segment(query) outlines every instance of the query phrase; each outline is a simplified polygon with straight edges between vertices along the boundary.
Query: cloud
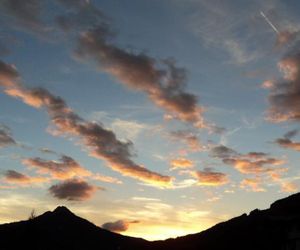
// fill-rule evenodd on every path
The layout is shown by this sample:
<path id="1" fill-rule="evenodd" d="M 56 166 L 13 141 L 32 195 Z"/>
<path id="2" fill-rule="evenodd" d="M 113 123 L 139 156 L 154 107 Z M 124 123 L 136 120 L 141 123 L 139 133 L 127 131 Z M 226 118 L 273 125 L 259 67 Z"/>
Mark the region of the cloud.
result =
<path id="1" fill-rule="evenodd" d="M 268 98 L 269 104 L 270 106 L 267 113 L 267 120 L 277 123 L 287 121 L 300 121 L 300 52 L 290 51 L 288 55 L 279 62 L 278 65 L 279 70 L 283 73 L 283 79 L 281 80 L 273 81 L 273 87 L 269 89 L 270 92 Z"/>
<path id="2" fill-rule="evenodd" d="M 3 86 L 5 87 L 14 86 L 16 83 L 17 78 L 18 80 L 19 74 L 16 69 L 13 65 L 7 64 L 0 60 L 0 86 Z"/>
<path id="3" fill-rule="evenodd" d="M 181 140 L 185 143 L 186 143 L 189 149 L 189 151 L 195 152 L 202 151 L 206 150 L 206 146 L 202 145 L 200 141 L 196 135 L 189 131 L 181 130 L 177 131 L 170 132 L 171 139 L 177 140 Z"/>
<path id="4" fill-rule="evenodd" d="M 7 170 L 4 175 L 5 181 L 11 184 L 13 184 L 28 185 L 32 184 L 39 183 L 47 182 L 48 180 L 47 178 L 41 177 L 34 177 L 28 176 L 13 170 Z"/>
<path id="5" fill-rule="evenodd" d="M 47 160 L 42 159 L 38 157 L 36 158 L 31 158 L 25 159 L 21 162 L 29 167 L 32 167 L 37 169 L 38 173 L 43 174 L 50 174 L 53 178 L 63 180 L 75 177 L 79 177 L 90 176 L 92 173 L 83 167 L 71 157 L 64 155 L 60 158 L 60 160 L 59 161 Z"/>
<path id="6" fill-rule="evenodd" d="M 120 220 L 113 222 L 109 222 L 105 223 L 101 226 L 102 228 L 113 232 L 122 232 L 127 231 L 130 225 L 130 224 L 135 223 L 139 223 L 139 221 L 133 221 Z"/>
<path id="7" fill-rule="evenodd" d="M 112 177 L 104 175 L 97 173 L 98 174 L 94 174 L 89 178 L 93 178 L 92 179 L 104 182 L 111 183 L 122 184 L 122 180 L 121 182 L 119 179 Z"/>
<path id="8" fill-rule="evenodd" d="M 15 145 L 17 144 L 13 137 L 12 136 L 9 129 L 5 126 L 1 126 L 0 124 L 0 148 L 6 147 L 8 146 Z"/>
<path id="9" fill-rule="evenodd" d="M 3 0 L 0 4 L 1 9 L 6 11 L 5 14 L 9 14 L 12 18 L 13 17 L 17 24 L 24 27 L 28 28 L 34 31 L 41 31 L 44 27 L 43 23 L 41 19 L 41 1 L 37 0 L 25 0 L 27 1 L 19 0 Z"/>
<path id="10" fill-rule="evenodd" d="M 67 180 L 58 184 L 54 185 L 49 188 L 49 192 L 56 198 L 60 199 L 64 199 L 72 201 L 83 201 L 88 199 L 91 198 L 98 188 L 95 186 L 93 186 L 82 180 L 76 179 L 70 179 L 72 180 Z"/>
<path id="11" fill-rule="evenodd" d="M 276 169 L 269 166 L 276 166 L 281 165 L 285 163 L 285 161 L 279 159 L 273 158 L 255 159 L 239 158 L 241 157 L 237 158 L 227 158 L 223 159 L 223 163 L 227 164 L 232 166 L 240 172 L 246 174 L 256 174 L 271 173 L 275 171 L 276 171 Z"/>
<path id="12" fill-rule="evenodd" d="M 298 190 L 298 185 L 297 187 L 296 183 L 292 182 L 282 182 L 281 185 L 281 191 L 284 192 L 290 193 L 293 192 L 297 192 Z"/>
<path id="13" fill-rule="evenodd" d="M 107 19 L 101 11 L 94 5 L 88 0 L 56 0 L 64 9 L 64 13 L 59 15 L 55 17 L 55 21 L 59 28 L 66 32 L 74 31 L 78 31 L 99 25 L 104 23 Z"/>
<path id="14" fill-rule="evenodd" d="M 136 164 L 132 159 L 133 156 L 132 151 L 133 144 L 129 141 L 126 142 L 118 140 L 114 132 L 110 130 L 103 128 L 101 124 L 87 121 L 79 116 L 69 107 L 67 105 L 63 99 L 50 93 L 49 91 L 43 88 L 37 88 L 29 89 L 15 83 L 14 78 L 10 81 L 15 84 L 11 86 L 6 86 L 5 93 L 13 97 L 21 99 L 25 103 L 36 108 L 45 108 L 47 111 L 52 123 L 59 134 L 79 137 L 84 145 L 88 148 L 90 155 L 102 160 L 105 160 L 112 169 L 121 173 L 126 176 L 129 176 L 152 184 L 165 186 L 171 184 L 171 177 L 162 175 L 158 173 L 149 170 L 143 166 Z"/>
<path id="15" fill-rule="evenodd" d="M 189 160 L 185 158 L 179 158 L 171 160 L 170 164 L 173 169 L 178 168 L 190 168 L 194 166 L 194 165 L 193 161 Z"/>
<path id="16" fill-rule="evenodd" d="M 193 172 L 193 176 L 197 178 L 198 182 L 198 185 L 209 186 L 220 186 L 225 184 L 229 182 L 228 176 L 225 174 L 220 172 L 216 172 L 209 168 L 205 168 L 204 171 L 199 171 Z"/>
<path id="17" fill-rule="evenodd" d="M 239 153 L 232 149 L 222 145 L 219 145 L 212 148 L 210 152 L 212 157 L 220 158 L 224 164 L 233 166 L 235 169 L 244 174 L 262 174 L 267 173 L 271 175 L 275 173 L 282 170 L 282 168 L 274 168 L 274 166 L 284 165 L 285 161 L 280 159 L 269 157 L 267 153 L 261 152 L 251 152 L 244 154 Z"/>
<path id="18" fill-rule="evenodd" d="M 127 87 L 134 90 L 144 92 L 156 105 L 180 120 L 193 123 L 197 127 L 207 127 L 202 116 L 203 108 L 198 105 L 196 96 L 185 91 L 186 79 L 186 69 L 177 67 L 173 59 L 158 60 L 143 53 L 132 53 L 116 46 L 112 42 L 109 27 L 103 25 L 85 32 L 80 36 L 76 53 L 76 57 L 82 59 L 93 59 L 99 64 L 100 69 L 114 76 L 123 84 Z"/>
<path id="19" fill-rule="evenodd" d="M 292 138 L 298 134 L 298 130 L 293 130 L 288 132 L 282 137 L 284 138 L 279 138 L 275 140 L 275 143 L 281 147 L 283 148 L 290 149 L 297 151 L 300 151 L 300 142 L 296 142 L 292 141 Z"/>
<path id="20" fill-rule="evenodd" d="M 210 153 L 211 156 L 217 158 L 225 158 L 230 157 L 237 154 L 238 153 L 234 150 L 223 145 L 219 145 L 217 146 L 213 146 L 215 147 L 211 148 Z"/>
<path id="21" fill-rule="evenodd" d="M 294 30 L 282 30 L 284 31 L 280 31 L 277 36 L 276 46 L 278 47 L 282 47 L 282 46 L 286 45 L 291 42 L 297 37 L 298 33 L 298 31 Z"/>
<path id="22" fill-rule="evenodd" d="M 242 188 L 248 189 L 249 188 L 254 192 L 265 192 L 266 190 L 260 186 L 261 184 L 261 180 L 257 178 L 246 178 L 241 181 L 240 186 Z"/>
<path id="23" fill-rule="evenodd" d="M 275 143 L 279 145 L 279 146 L 283 148 L 290 149 L 297 151 L 300 151 L 300 142 L 293 142 L 292 140 L 285 138 L 279 138 L 275 140 Z"/>

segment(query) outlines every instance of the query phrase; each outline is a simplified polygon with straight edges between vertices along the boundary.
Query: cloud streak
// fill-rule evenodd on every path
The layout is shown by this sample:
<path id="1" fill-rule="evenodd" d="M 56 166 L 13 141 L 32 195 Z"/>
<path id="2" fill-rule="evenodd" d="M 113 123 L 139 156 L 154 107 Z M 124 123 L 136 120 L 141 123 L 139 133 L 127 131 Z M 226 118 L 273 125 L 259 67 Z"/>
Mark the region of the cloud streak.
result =
<path id="1" fill-rule="evenodd" d="M 300 142 L 298 142 L 292 141 L 292 138 L 297 135 L 298 131 L 299 130 L 293 130 L 286 133 L 283 138 L 279 138 L 275 140 L 275 143 L 281 147 L 287 149 L 291 149 L 296 151 L 300 151 Z"/>
<path id="2" fill-rule="evenodd" d="M 171 177 L 162 175 L 149 170 L 143 166 L 136 164 L 132 159 L 133 155 L 131 151 L 133 146 L 132 142 L 128 141 L 124 142 L 117 139 L 116 135 L 110 130 L 103 128 L 99 123 L 91 122 L 85 120 L 79 116 L 69 107 L 67 105 L 63 99 L 50 93 L 49 91 L 43 88 L 37 88 L 29 89 L 16 83 L 15 80 L 15 74 L 8 74 L 8 76 L 13 76 L 9 79 L 10 85 L 4 84 L 5 89 L 5 93 L 10 96 L 20 99 L 25 103 L 36 108 L 45 108 L 55 128 L 59 133 L 79 137 L 84 145 L 89 149 L 90 154 L 96 158 L 101 159 L 107 162 L 110 168 L 123 174 L 146 182 L 158 185 L 169 185 L 171 181 Z M 16 71 L 12 66 L 2 63 L 7 72 L 11 72 L 15 73 Z"/>
<path id="3" fill-rule="evenodd" d="M 48 181 L 48 179 L 43 177 L 34 177 L 28 176 L 24 174 L 18 172 L 14 170 L 7 170 L 4 175 L 4 180 L 8 183 L 13 184 L 17 184 L 23 186 L 31 185 L 32 184 L 43 183 Z"/>
<path id="4" fill-rule="evenodd" d="M 102 25 L 97 28 L 91 29 L 85 32 L 80 36 L 76 53 L 76 57 L 82 59 L 94 59 L 98 64 L 100 69 L 112 75 L 128 88 L 145 93 L 156 105 L 180 120 L 193 123 L 198 128 L 207 127 L 202 116 L 203 112 L 203 108 L 198 105 L 196 96 L 185 91 L 186 79 L 186 69 L 177 67 L 173 59 L 158 60 L 143 53 L 134 54 L 116 46 L 112 43 L 109 28 Z"/>
<path id="5" fill-rule="evenodd" d="M 36 158 L 31 158 L 25 159 L 21 162 L 29 167 L 31 167 L 36 168 L 38 173 L 43 174 L 50 174 L 54 179 L 58 179 L 63 180 L 75 177 L 81 177 L 90 176 L 92 173 L 83 167 L 71 157 L 64 155 L 60 158 L 60 160 L 59 161 L 47 160 L 42 159 L 38 157 Z"/>
<path id="6" fill-rule="evenodd" d="M 228 176 L 226 174 L 219 172 L 213 171 L 213 170 L 209 168 L 205 168 L 203 171 L 199 171 L 193 172 L 193 176 L 197 178 L 198 182 L 198 185 L 205 186 L 220 186 L 225 184 L 229 182 Z"/>

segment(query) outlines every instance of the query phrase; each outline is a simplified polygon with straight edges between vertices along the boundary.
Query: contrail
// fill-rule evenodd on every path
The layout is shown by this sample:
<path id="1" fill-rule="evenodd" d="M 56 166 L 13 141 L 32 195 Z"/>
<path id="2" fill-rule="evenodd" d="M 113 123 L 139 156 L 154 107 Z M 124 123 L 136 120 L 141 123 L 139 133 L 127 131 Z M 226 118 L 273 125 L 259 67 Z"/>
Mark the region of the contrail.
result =
<path id="1" fill-rule="evenodd" d="M 279 33 L 278 29 L 272 24 L 272 23 L 268 18 L 263 12 L 262 10 L 260 13 L 262 16 L 271 27 L 278 35 Z"/>

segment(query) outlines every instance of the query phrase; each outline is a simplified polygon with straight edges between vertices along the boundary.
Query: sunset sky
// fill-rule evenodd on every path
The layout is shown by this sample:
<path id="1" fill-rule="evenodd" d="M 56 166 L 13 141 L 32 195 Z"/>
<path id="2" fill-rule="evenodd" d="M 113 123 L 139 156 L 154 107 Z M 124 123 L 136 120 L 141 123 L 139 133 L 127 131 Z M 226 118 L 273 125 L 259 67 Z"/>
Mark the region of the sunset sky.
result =
<path id="1" fill-rule="evenodd" d="M 109 0 L 0 0 L 0 224 L 13 221 L 27 219 L 33 208 L 39 214 L 63 204 L 75 213 L 106 229 L 151 240 L 162 239 L 199 232 L 217 223 L 257 208 L 264 209 L 273 201 L 298 191 L 300 187 L 300 126 L 300 0 Z"/>

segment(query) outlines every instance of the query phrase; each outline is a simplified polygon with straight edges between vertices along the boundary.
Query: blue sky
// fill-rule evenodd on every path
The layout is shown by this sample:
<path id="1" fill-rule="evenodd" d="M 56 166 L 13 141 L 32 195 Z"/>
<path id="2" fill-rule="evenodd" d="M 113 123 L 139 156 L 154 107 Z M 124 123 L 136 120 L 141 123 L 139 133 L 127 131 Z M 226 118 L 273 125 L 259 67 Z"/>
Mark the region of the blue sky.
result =
<path id="1" fill-rule="evenodd" d="M 2 0 L 0 4 L 0 157 L 0 222 L 25 219 L 34 207 L 39 214 L 62 204 L 100 226 L 107 222 L 115 223 L 121 233 L 151 239 L 161 239 L 200 231 L 221 221 L 256 208 L 264 209 L 274 200 L 298 191 L 300 174 L 298 166 L 300 146 L 298 133 L 300 114 L 298 97 L 300 88 L 299 31 L 298 1 L 249 1 L 185 0 L 119 1 L 75 0 L 37 1 Z"/>

